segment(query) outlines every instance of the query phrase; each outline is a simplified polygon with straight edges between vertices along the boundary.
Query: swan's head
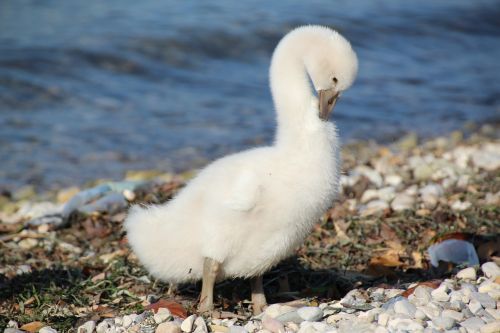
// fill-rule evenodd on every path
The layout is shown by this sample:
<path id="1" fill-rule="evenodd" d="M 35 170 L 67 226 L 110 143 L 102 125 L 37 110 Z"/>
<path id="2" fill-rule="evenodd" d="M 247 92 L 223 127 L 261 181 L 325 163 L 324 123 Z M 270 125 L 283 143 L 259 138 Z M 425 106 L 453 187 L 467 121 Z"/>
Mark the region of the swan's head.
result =
<path id="1" fill-rule="evenodd" d="M 304 64 L 313 86 L 317 93 L 319 101 L 319 115 L 321 119 L 327 120 L 341 93 L 350 87 L 354 81 L 357 74 L 358 66 L 358 62 L 356 54 L 347 40 L 336 31 L 326 27 L 318 26 L 304 26 L 294 30 L 291 34 L 301 34 L 307 41 L 307 49 L 304 55 Z"/>

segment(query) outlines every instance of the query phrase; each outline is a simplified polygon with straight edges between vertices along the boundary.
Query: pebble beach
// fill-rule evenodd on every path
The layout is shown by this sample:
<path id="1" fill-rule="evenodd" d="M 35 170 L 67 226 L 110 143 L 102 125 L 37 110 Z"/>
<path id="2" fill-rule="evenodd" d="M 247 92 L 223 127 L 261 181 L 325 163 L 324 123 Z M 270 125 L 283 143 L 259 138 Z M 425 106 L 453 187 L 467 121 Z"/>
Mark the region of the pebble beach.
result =
<path id="1" fill-rule="evenodd" d="M 0 325 L 5 333 L 26 332 L 56 332 L 101 333 L 124 332 L 188 333 L 197 332 L 248 333 L 403 332 L 500 332 L 500 142 L 497 125 L 485 125 L 469 131 L 458 131 L 431 139 L 421 139 L 411 133 L 388 145 L 365 141 L 347 144 L 343 149 L 343 171 L 339 198 L 325 214 L 293 258 L 281 264 L 263 278 L 269 305 L 261 315 L 252 316 L 247 281 L 225 281 L 216 286 L 216 310 L 210 315 L 199 316 L 196 312 L 199 285 L 179 286 L 176 292 L 168 294 L 168 285 L 148 275 L 129 248 L 122 224 L 131 203 L 164 203 L 178 192 L 197 171 L 173 174 L 150 170 L 128 172 L 123 182 L 96 181 L 87 185 L 40 193 L 28 186 L 12 191 L 4 190 L 0 196 Z"/>

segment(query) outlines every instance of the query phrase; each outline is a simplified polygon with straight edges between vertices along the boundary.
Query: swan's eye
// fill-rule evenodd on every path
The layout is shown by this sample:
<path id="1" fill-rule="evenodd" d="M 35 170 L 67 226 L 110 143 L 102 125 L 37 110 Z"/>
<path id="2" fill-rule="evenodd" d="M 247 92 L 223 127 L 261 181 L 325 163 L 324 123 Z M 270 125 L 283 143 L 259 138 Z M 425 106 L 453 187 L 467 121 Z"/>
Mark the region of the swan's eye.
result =
<path id="1" fill-rule="evenodd" d="M 338 79 L 336 77 L 332 77 L 334 78 L 332 79 L 335 84 L 339 83 L 338 82 Z"/>

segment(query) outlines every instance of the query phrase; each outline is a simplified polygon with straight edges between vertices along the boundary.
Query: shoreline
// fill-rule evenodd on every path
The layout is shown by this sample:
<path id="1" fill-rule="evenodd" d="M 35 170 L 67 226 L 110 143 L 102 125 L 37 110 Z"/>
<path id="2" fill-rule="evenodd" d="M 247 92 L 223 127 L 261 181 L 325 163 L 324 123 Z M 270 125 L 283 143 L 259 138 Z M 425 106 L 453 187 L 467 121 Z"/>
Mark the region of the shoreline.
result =
<path id="1" fill-rule="evenodd" d="M 401 296 L 416 283 L 438 280 L 426 290 L 431 293 L 447 283 L 446 295 L 463 289 L 466 281 L 477 289 L 492 277 L 466 278 L 455 277 L 462 267 L 455 265 L 432 266 L 428 250 L 431 245 L 443 243 L 451 236 L 470 243 L 477 253 L 480 264 L 499 261 L 500 198 L 500 152 L 499 125 L 484 125 L 464 137 L 463 132 L 455 131 L 446 136 L 419 141 L 412 133 L 389 145 L 368 141 L 346 144 L 343 148 L 343 171 L 340 195 L 297 252 L 297 256 L 280 264 L 265 276 L 266 290 L 271 303 L 286 303 L 293 307 L 321 309 L 322 317 L 308 322 L 319 323 L 315 326 L 276 320 L 286 308 L 275 306 L 265 311 L 269 319 L 250 319 L 247 282 L 238 280 L 223 282 L 217 286 L 217 309 L 223 311 L 225 319 L 207 319 L 205 329 L 198 319 L 199 332 L 212 331 L 237 333 L 280 330 L 307 332 L 343 331 L 342 325 L 363 325 L 368 330 L 390 331 L 402 322 L 424 330 L 440 324 L 459 330 L 462 321 L 478 317 L 487 326 L 487 315 L 476 314 L 452 323 L 443 319 L 442 310 L 436 318 L 399 317 L 393 305 L 398 302 L 413 309 Z M 35 322 L 63 331 L 91 322 L 116 331 L 158 331 L 160 326 L 178 333 L 183 323 L 177 316 L 156 316 L 146 309 L 160 299 L 165 299 L 168 285 L 150 277 L 128 248 L 121 225 L 129 203 L 161 203 L 172 197 L 195 173 L 191 170 L 179 175 L 150 171 L 129 172 L 128 183 L 94 182 L 90 188 L 99 185 L 102 197 L 119 193 L 122 197 L 98 206 L 96 197 L 57 219 L 43 219 L 61 213 L 63 205 L 84 189 L 75 187 L 38 195 L 26 188 L 0 195 L 0 286 L 7 288 L 0 295 L 0 327 L 12 320 L 19 326 Z M 194 313 L 199 285 L 182 286 L 173 300 L 189 314 Z M 284 291 L 282 277 L 288 275 L 290 290 Z M 436 306 L 443 308 L 446 301 L 436 299 Z M 370 310 L 371 321 L 361 320 Z M 387 322 L 379 320 L 382 313 L 387 314 Z M 499 311 L 497 298 L 493 311 Z M 133 317 L 128 327 L 123 324 Z M 320 310 L 301 310 L 312 313 Z M 379 300 L 374 300 L 377 289 Z"/>

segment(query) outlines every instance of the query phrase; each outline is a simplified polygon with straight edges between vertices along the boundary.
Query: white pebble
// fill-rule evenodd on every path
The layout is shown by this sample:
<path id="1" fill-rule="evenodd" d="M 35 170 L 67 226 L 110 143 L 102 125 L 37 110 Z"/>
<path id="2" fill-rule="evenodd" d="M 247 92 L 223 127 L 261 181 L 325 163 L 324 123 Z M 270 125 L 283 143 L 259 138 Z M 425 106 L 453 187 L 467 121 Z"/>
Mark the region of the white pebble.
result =
<path id="1" fill-rule="evenodd" d="M 455 319 L 448 317 L 442 315 L 434 319 L 433 319 L 432 323 L 438 328 L 447 330 L 452 328 L 455 324 Z"/>
<path id="2" fill-rule="evenodd" d="M 58 331 L 53 328 L 49 326 L 44 326 L 46 327 L 43 327 L 37 332 L 42 333 L 57 333 Z"/>
<path id="3" fill-rule="evenodd" d="M 469 303 L 468 307 L 469 309 L 474 315 L 478 313 L 483 309 L 479 301 L 475 299 L 472 299 Z"/>
<path id="4" fill-rule="evenodd" d="M 415 316 L 416 309 L 415 305 L 411 304 L 407 299 L 403 299 L 397 302 L 396 302 L 394 306 L 394 310 L 396 313 L 403 314 L 410 316 L 412 318 L 416 317 Z"/>
<path id="5" fill-rule="evenodd" d="M 279 321 L 273 318 L 265 315 L 262 321 L 263 327 L 269 331 L 275 333 L 283 333 L 285 332 L 284 325 Z"/>
<path id="6" fill-rule="evenodd" d="M 96 326 L 96 325 L 95 321 L 87 321 L 82 325 L 78 327 L 77 332 L 78 333 L 92 333 L 94 330 Z"/>
<path id="7" fill-rule="evenodd" d="M 182 323 L 181 326 L 181 330 L 186 333 L 188 333 L 192 332 L 195 319 L 196 319 L 196 315 L 193 314 L 185 319 Z"/>
<path id="8" fill-rule="evenodd" d="M 491 315 L 495 320 L 500 320 L 500 309 L 485 309 L 485 311 Z"/>
<path id="9" fill-rule="evenodd" d="M 306 321 L 316 321 L 320 320 L 323 316 L 323 312 L 320 308 L 316 307 L 303 307 L 297 310 L 298 315 Z"/>
<path id="10" fill-rule="evenodd" d="M 492 308 L 492 309 L 496 308 L 496 303 L 494 299 L 487 294 L 485 293 L 473 292 L 475 293 L 472 293 L 471 297 L 473 300 L 477 300 L 484 308 Z"/>
<path id="11" fill-rule="evenodd" d="M 489 323 L 481 327 L 480 332 L 483 333 L 496 333 L 500 332 L 500 322 L 498 319 L 497 321 Z"/>
<path id="12" fill-rule="evenodd" d="M 485 322 L 479 318 L 477 317 L 472 317 L 460 323 L 461 326 L 467 329 L 468 332 L 479 332 L 481 328 L 481 327 L 485 325 Z"/>
<path id="13" fill-rule="evenodd" d="M 483 281 L 478 288 L 478 291 L 482 293 L 488 293 L 492 291 L 496 291 L 500 290 L 500 284 L 498 284 L 490 280 L 485 280 L 487 281 Z"/>
<path id="14" fill-rule="evenodd" d="M 437 301 L 442 302 L 447 302 L 450 298 L 449 294 L 447 292 L 449 289 L 447 285 L 443 283 L 440 286 L 431 292 L 432 298 Z"/>
<path id="15" fill-rule="evenodd" d="M 418 286 L 414 291 L 412 299 L 415 304 L 418 305 L 424 305 L 428 304 L 431 300 L 432 298 L 431 293 L 432 289 L 428 287 L 424 286 Z"/>
<path id="16" fill-rule="evenodd" d="M 181 329 L 179 325 L 175 322 L 166 322 L 159 324 L 155 331 L 155 333 L 181 333 Z"/>
<path id="17" fill-rule="evenodd" d="M 197 317 L 195 321 L 194 320 L 195 332 L 202 333 L 207 333 L 208 331 L 208 329 L 204 319 L 201 317 Z M 233 326 L 231 327 L 236 327 L 234 326 Z"/>
<path id="18" fill-rule="evenodd" d="M 389 314 L 387 313 L 380 313 L 378 317 L 378 324 L 382 326 L 387 326 L 388 322 L 390 318 Z"/>
<path id="19" fill-rule="evenodd" d="M 126 328 L 130 326 L 133 322 L 137 316 L 137 314 L 131 314 L 123 316 L 123 322 L 122 326 Z"/>
<path id="20" fill-rule="evenodd" d="M 413 207 L 415 203 L 415 198 L 412 196 L 408 195 L 404 193 L 401 193 L 396 195 L 394 199 L 391 203 L 391 208 L 395 211 L 401 211 L 413 208 Z"/>
<path id="21" fill-rule="evenodd" d="M 475 268 L 473 267 L 469 267 L 459 271 L 456 276 L 458 279 L 469 280 L 476 280 L 477 277 Z"/>
<path id="22" fill-rule="evenodd" d="M 442 311 L 442 316 L 444 317 L 448 317 L 453 319 L 456 321 L 462 321 L 464 318 L 464 314 L 460 312 L 448 309 Z"/>
<path id="23" fill-rule="evenodd" d="M 493 279 L 499 276 L 500 276 L 500 267 L 494 262 L 487 262 L 482 265 L 481 268 L 485 276 Z"/>
<path id="24" fill-rule="evenodd" d="M 159 324 L 165 321 L 171 316 L 171 312 L 166 308 L 159 308 L 156 314 L 154 314 L 153 318 L 155 322 L 155 323 Z"/>

